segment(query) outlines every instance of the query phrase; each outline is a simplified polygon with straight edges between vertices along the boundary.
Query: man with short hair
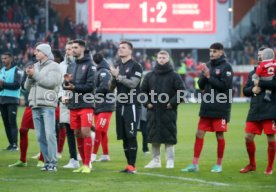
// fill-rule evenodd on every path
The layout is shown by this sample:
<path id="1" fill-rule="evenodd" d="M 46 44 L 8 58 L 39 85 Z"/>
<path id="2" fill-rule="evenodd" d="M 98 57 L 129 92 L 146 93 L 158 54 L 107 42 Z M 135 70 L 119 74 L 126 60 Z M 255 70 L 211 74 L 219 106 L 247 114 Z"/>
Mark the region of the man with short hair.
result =
<path id="1" fill-rule="evenodd" d="M 17 143 L 18 138 L 17 115 L 17 110 L 19 103 L 20 91 L 21 75 L 18 68 L 13 62 L 13 56 L 10 52 L 6 52 L 1 55 L 1 59 L 3 66 L 0 72 L 0 108 L 1 114 L 4 124 L 5 129 L 9 144 L 6 150 L 13 151 L 18 150 Z"/>
<path id="2" fill-rule="evenodd" d="M 194 146 L 194 156 L 192 164 L 185 168 L 180 171 L 187 172 L 195 172 L 199 171 L 199 158 L 203 147 L 204 139 L 206 132 L 215 132 L 217 140 L 217 161 L 211 170 L 211 172 L 216 173 L 222 172 L 222 162 L 224 153 L 225 145 L 224 132 L 227 132 L 227 124 L 230 120 L 231 103 L 232 87 L 232 81 L 233 73 L 232 69 L 231 64 L 227 62 L 224 52 L 223 44 L 219 43 L 213 43 L 210 47 L 209 51 L 210 55 L 210 60 L 207 64 L 203 64 L 202 68 L 202 72 L 198 82 L 199 87 L 203 91 L 203 95 L 199 115 L 200 117 L 198 125 L 198 129 L 196 134 L 196 138 Z M 214 100 L 214 102 L 207 101 L 206 94 L 211 95 Z M 219 100 L 220 96 L 219 95 L 223 95 L 224 100 Z"/>
<path id="3" fill-rule="evenodd" d="M 174 146 L 177 142 L 177 109 L 179 102 L 177 96 L 179 91 L 183 91 L 185 90 L 183 82 L 179 74 L 174 71 L 172 66 L 170 62 L 170 57 L 167 51 L 161 50 L 157 55 L 157 63 L 153 71 L 148 73 L 145 77 L 142 84 L 141 88 L 141 92 L 147 94 L 149 100 L 144 104 L 148 111 L 147 118 L 148 138 L 147 142 L 152 143 L 152 160 L 144 168 L 160 168 L 161 166 L 160 150 L 161 144 L 165 144 L 166 162 L 166 168 L 174 168 Z M 156 99 L 162 94 L 166 94 L 168 97 L 168 101 L 165 103 Z M 153 90 L 156 95 L 158 96 L 154 98 L 150 97 L 150 94 Z"/>
<path id="4" fill-rule="evenodd" d="M 91 173 L 90 165 L 92 146 L 91 129 L 93 121 L 94 96 L 95 86 L 95 75 L 96 67 L 92 63 L 90 55 L 88 50 L 86 50 L 86 45 L 85 41 L 81 40 L 74 40 L 72 45 L 73 55 L 75 58 L 75 65 L 71 71 L 67 70 L 67 74 L 65 74 L 63 86 L 64 90 L 69 90 L 72 94 L 69 99 L 68 106 L 70 113 L 70 126 L 75 132 L 77 143 L 78 148 L 82 161 L 83 165 L 78 169 L 77 169 L 72 172 L 87 173 Z"/>
<path id="5" fill-rule="evenodd" d="M 80 167 L 79 162 L 77 158 L 76 143 L 75 139 L 74 130 L 70 128 L 70 112 L 67 105 L 68 103 L 69 94 L 68 91 L 63 90 L 62 86 L 60 89 L 59 95 L 60 101 L 60 113 L 59 117 L 60 117 L 59 121 L 60 129 L 59 133 L 58 150 L 61 154 L 65 140 L 65 138 L 64 131 L 67 136 L 67 141 L 69 150 L 70 158 L 68 164 L 67 164 L 62 167 L 67 168 L 78 168 Z M 59 66 L 62 73 L 63 80 L 64 82 L 64 75 L 68 72 L 72 71 L 75 66 L 75 59 L 73 56 L 73 51 L 72 49 L 73 41 L 68 41 L 65 47 L 65 57 L 64 61 L 61 62 Z"/>
<path id="6" fill-rule="evenodd" d="M 97 53 L 93 55 L 93 61 L 97 64 L 96 83 L 96 89 L 95 93 L 97 97 L 95 104 L 94 118 L 95 126 L 95 134 L 96 132 L 93 151 L 92 156 L 92 162 L 96 160 L 98 151 L 100 144 L 102 147 L 102 156 L 97 161 L 110 161 L 109 151 L 108 144 L 108 131 L 110 122 L 112 115 L 112 113 L 115 109 L 115 95 L 111 86 L 112 76 L 110 72 L 109 66 L 101 53 Z M 113 98 L 113 102 L 111 99 L 109 98 Z"/>
<path id="7" fill-rule="evenodd" d="M 31 66 L 27 67 L 26 72 L 28 76 L 26 82 L 25 80 L 24 88 L 30 92 L 28 98 L 29 102 L 29 106 L 32 108 L 32 112 L 35 129 L 38 142 L 45 161 L 45 166 L 40 170 L 45 171 L 57 171 L 57 145 L 55 125 L 56 124 L 55 113 L 55 109 L 57 106 L 59 86 L 61 83 L 61 73 L 59 67 L 57 63 L 53 61 L 54 58 L 49 44 L 42 43 L 36 46 L 34 53 L 35 57 L 38 62 Z"/>
<path id="8" fill-rule="evenodd" d="M 257 67 L 255 67 L 249 74 L 247 82 L 243 90 L 244 96 L 251 97 L 250 106 L 246 122 L 245 133 L 245 142 L 248 155 L 249 159 L 249 164 L 240 170 L 240 173 L 247 173 L 256 170 L 256 165 L 255 154 L 256 148 L 254 140 L 256 134 L 261 135 L 263 130 L 265 135 L 266 133 L 268 145 L 267 151 L 268 155 L 268 162 L 266 170 L 265 169 L 264 174 L 271 175 L 273 172 L 273 163 L 274 165 L 276 142 L 275 143 L 276 125 L 275 123 L 276 119 L 276 84 L 276 80 L 275 75 L 272 80 L 258 80 L 253 78 Z M 271 49 L 260 48 L 258 52 L 258 57 L 259 65 L 262 61 L 262 60 L 267 53 L 266 50 L 269 52 L 274 51 Z M 264 100 L 263 99 L 266 93 L 266 89 L 271 90 L 271 100 L 269 103 Z M 273 60 L 275 56 L 271 54 L 267 59 Z"/>
<path id="9" fill-rule="evenodd" d="M 122 172 L 134 174 L 136 170 L 135 166 L 137 153 L 137 130 L 138 122 L 140 121 L 141 105 L 137 100 L 137 96 L 140 92 L 140 83 L 142 76 L 142 69 L 141 65 L 136 62 L 132 59 L 133 45 L 127 41 L 123 41 L 119 43 L 118 54 L 121 60 L 118 67 L 110 66 L 111 73 L 114 78 L 113 85 L 117 87 L 116 119 L 116 124 L 117 140 L 123 140 L 123 146 L 126 159 L 128 164 Z M 127 98 L 126 100 L 122 98 Z"/>

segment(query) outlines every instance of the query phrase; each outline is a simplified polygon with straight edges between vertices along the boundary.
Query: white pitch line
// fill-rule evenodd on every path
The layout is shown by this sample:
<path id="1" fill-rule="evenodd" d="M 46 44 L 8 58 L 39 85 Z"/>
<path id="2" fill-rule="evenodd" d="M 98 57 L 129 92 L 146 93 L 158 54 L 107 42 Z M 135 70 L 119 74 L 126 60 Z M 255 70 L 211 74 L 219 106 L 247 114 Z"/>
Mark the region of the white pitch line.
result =
<path id="1" fill-rule="evenodd" d="M 152 176 L 163 178 L 175 179 L 180 180 L 195 182 L 211 185 L 218 186 L 230 186 L 230 184 L 217 182 L 208 181 L 200 179 L 196 179 L 184 177 L 174 176 L 170 176 L 159 174 L 151 173 L 137 172 L 137 174 Z"/>

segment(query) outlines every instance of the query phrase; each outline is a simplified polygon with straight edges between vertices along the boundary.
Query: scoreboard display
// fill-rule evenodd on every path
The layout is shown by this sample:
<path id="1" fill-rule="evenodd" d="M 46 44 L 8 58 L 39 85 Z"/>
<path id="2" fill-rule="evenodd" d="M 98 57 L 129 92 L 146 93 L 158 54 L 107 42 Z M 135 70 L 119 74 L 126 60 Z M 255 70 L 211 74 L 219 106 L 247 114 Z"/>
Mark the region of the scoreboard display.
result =
<path id="1" fill-rule="evenodd" d="M 88 25 L 89 33 L 97 29 L 106 34 L 181 34 L 196 34 L 200 33 L 207 34 L 211 34 L 216 32 L 216 0 L 140 0 L 88 0 Z"/>

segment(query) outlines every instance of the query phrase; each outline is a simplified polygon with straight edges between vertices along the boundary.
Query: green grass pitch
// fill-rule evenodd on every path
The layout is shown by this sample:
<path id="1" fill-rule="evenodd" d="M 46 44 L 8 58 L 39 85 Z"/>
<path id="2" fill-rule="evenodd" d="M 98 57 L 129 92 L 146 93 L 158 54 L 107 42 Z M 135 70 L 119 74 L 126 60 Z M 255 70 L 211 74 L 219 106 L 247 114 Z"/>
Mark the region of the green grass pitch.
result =
<path id="1" fill-rule="evenodd" d="M 276 169 L 274 174 L 269 176 L 263 174 L 267 161 L 267 141 L 264 135 L 255 137 L 257 149 L 256 153 L 257 167 L 257 172 L 246 174 L 240 174 L 239 170 L 248 163 L 244 140 L 244 126 L 249 104 L 232 104 L 231 122 L 225 135 L 226 139 L 226 147 L 223 165 L 223 172 L 219 174 L 210 172 L 211 167 L 216 163 L 216 147 L 217 145 L 214 133 L 208 133 L 205 138 L 204 146 L 200 160 L 200 172 L 196 173 L 183 173 L 179 170 L 191 163 L 193 153 L 194 137 L 196 131 L 198 119 L 199 104 L 183 104 L 179 106 L 178 115 L 178 143 L 175 147 L 175 169 L 165 169 L 164 145 L 162 148 L 162 169 L 146 169 L 142 168 L 152 159 L 150 155 L 143 155 L 141 147 L 141 134 L 138 133 L 139 145 L 137 163 L 138 174 L 132 175 L 117 172 L 126 166 L 126 163 L 122 148 L 122 142 L 116 140 L 114 114 L 109 131 L 109 143 L 111 162 L 97 162 L 93 164 L 94 169 L 91 174 L 86 174 L 72 173 L 72 169 L 63 169 L 62 166 L 67 163 L 69 158 L 67 144 L 65 144 L 62 158 L 58 163 L 59 167 L 58 172 L 54 173 L 42 172 L 36 166 L 37 161 L 30 157 L 40 151 L 39 150 L 33 130 L 29 130 L 29 148 L 27 158 L 28 162 L 28 166 L 23 168 L 8 168 L 8 165 L 19 159 L 19 151 L 15 152 L 8 152 L 0 150 L 0 191 L 5 192 L 27 191 L 52 192 L 56 191 L 60 192 L 79 191 L 110 191 L 115 192 L 139 191 L 149 192 L 156 191 L 160 192 L 175 191 L 232 191 L 247 191 L 251 192 L 256 191 L 276 191 Z M 4 131 L 2 120 L 0 122 L 0 149 L 4 149 L 7 145 L 7 140 Z M 18 125 L 20 125 L 23 109 L 20 107 L 18 115 Z"/>

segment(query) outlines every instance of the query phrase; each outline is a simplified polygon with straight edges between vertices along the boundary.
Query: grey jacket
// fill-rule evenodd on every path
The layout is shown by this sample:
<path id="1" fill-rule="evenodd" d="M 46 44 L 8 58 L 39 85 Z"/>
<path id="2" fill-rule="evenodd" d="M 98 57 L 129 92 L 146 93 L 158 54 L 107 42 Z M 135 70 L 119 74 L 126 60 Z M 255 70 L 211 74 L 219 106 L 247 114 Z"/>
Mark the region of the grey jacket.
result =
<path id="1" fill-rule="evenodd" d="M 33 108 L 40 107 L 55 107 L 57 106 L 59 87 L 62 82 L 62 75 L 58 64 L 52 60 L 48 60 L 43 63 L 38 62 L 34 64 L 34 67 L 35 71 L 32 77 L 30 78 L 28 77 L 24 85 L 25 89 L 30 91 L 28 99 L 29 101 L 29 106 Z"/>

